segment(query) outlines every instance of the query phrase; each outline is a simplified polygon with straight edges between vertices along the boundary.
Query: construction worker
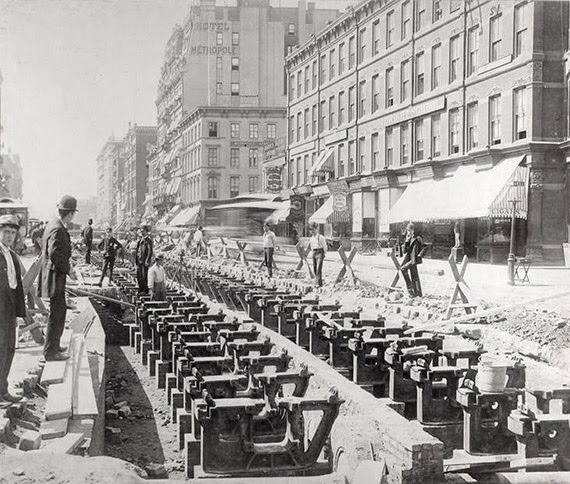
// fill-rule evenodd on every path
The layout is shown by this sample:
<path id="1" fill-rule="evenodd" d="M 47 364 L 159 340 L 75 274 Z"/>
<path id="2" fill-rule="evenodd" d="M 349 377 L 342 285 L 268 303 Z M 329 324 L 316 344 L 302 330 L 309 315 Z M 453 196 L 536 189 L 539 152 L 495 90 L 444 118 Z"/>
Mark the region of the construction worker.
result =
<path id="1" fill-rule="evenodd" d="M 86 250 L 85 261 L 86 265 L 91 263 L 91 255 L 93 239 L 93 229 L 92 225 L 94 221 L 90 218 L 88 221 L 88 225 L 84 228 L 82 234 L 83 242 L 85 246 Z"/>
<path id="2" fill-rule="evenodd" d="M 265 222 L 264 227 L 263 241 L 264 259 L 264 264 L 267 268 L 269 277 L 272 277 L 274 250 L 276 237 L 274 232 L 270 228 L 269 224 Z"/>
<path id="3" fill-rule="evenodd" d="M 112 228 L 108 227 L 105 237 L 98 245 L 99 250 L 103 250 L 103 257 L 104 261 L 102 271 L 101 278 L 98 284 L 101 288 L 105 275 L 109 269 L 109 283 L 112 283 L 113 272 L 117 250 L 122 249 L 122 245 L 112 234 Z"/>
<path id="4" fill-rule="evenodd" d="M 327 251 L 327 243 L 325 237 L 318 232 L 318 225 L 314 222 L 310 227 L 310 231 L 311 235 L 310 240 L 310 246 L 312 253 L 314 273 L 317 287 L 322 287 L 323 283 L 322 272 L 323 264 Z"/>
<path id="5" fill-rule="evenodd" d="M 31 233 L 31 239 L 35 249 L 36 249 L 37 254 L 41 254 L 41 242 L 44 232 L 44 223 L 42 220 L 34 229 Z"/>
<path id="6" fill-rule="evenodd" d="M 425 250 L 422 238 L 415 234 L 415 228 L 413 223 L 409 222 L 406 228 L 406 237 L 402 249 L 404 256 L 402 263 L 401 270 L 408 289 L 410 297 L 422 297 L 422 292 L 421 285 L 417 266 L 422 263 L 423 254 Z"/>
<path id="7" fill-rule="evenodd" d="M 148 285 L 149 293 L 152 299 L 158 301 L 162 301 L 166 300 L 166 274 L 163 266 L 164 258 L 163 254 L 157 254 L 154 264 L 150 268 L 148 272 Z"/>
<path id="8" fill-rule="evenodd" d="M 153 258 L 153 242 L 150 236 L 150 227 L 145 225 L 141 230 L 141 235 L 137 243 L 136 254 L 137 277 L 139 288 L 139 294 L 148 294 L 148 271 Z"/>
<path id="9" fill-rule="evenodd" d="M 67 308 L 65 296 L 66 278 L 69 273 L 73 277 L 70 261 L 72 250 L 70 236 L 66 226 L 71 223 L 77 211 L 77 200 L 72 196 L 64 195 L 57 207 L 59 216 L 47 224 L 42 241 L 42 249 L 38 288 L 38 296 L 50 298 L 50 309 L 45 338 L 44 351 L 44 356 L 47 361 L 68 359 L 69 357 L 60 346 L 60 341 L 65 323 Z"/>
<path id="10" fill-rule="evenodd" d="M 17 317 L 26 317 L 26 308 L 22 283 L 21 263 L 17 255 L 11 248 L 15 240 L 18 231 L 20 227 L 18 218 L 14 215 L 2 215 L 0 219 L 0 401 L 15 403 L 21 400 L 20 396 L 11 395 L 8 391 L 8 378 L 14 355 L 16 346 Z"/>
<path id="11" fill-rule="evenodd" d="M 195 246 L 196 252 L 196 258 L 200 258 L 202 253 L 203 249 L 205 249 L 204 245 L 203 230 L 202 226 L 199 226 L 197 230 L 195 232 L 193 236 L 193 245 Z"/>

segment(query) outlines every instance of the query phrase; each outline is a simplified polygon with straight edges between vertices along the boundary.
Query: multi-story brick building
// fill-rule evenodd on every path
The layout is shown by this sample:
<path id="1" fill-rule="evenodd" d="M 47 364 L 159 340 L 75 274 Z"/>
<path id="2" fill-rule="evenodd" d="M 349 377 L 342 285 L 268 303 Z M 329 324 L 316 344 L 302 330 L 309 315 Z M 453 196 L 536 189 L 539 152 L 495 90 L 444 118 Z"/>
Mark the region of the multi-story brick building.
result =
<path id="1" fill-rule="evenodd" d="M 106 142 L 97 157 L 97 202 L 96 223 L 100 226 L 113 226 L 116 222 L 116 208 L 115 208 L 117 192 L 116 173 L 116 167 L 122 151 L 123 145 L 123 140 L 111 137 Z"/>
<path id="2" fill-rule="evenodd" d="M 566 135 L 567 97 L 565 93 L 564 62 L 568 33 L 568 2 L 529 0 L 430 1 L 424 0 L 364 0 L 286 58 L 290 86 L 288 109 L 288 156 L 285 177 L 289 196 L 304 196 L 306 219 L 323 223 L 328 237 L 347 237 L 357 244 L 397 237 L 404 222 L 417 221 L 435 256 L 447 255 L 453 243 L 453 227 L 458 220 L 465 254 L 480 260 L 504 260 L 509 249 L 511 200 L 517 199 L 517 252 L 530 254 L 536 260 L 558 262 L 562 256 L 562 244 L 566 239 L 565 169 L 560 145 Z"/>
<path id="3" fill-rule="evenodd" d="M 158 214 L 163 214 L 176 204 L 197 204 L 203 200 L 231 198 L 240 193 L 263 190 L 261 165 L 264 143 L 285 135 L 286 92 L 287 88 L 284 67 L 284 57 L 293 47 L 321 29 L 340 14 L 335 9 L 318 9 L 302 0 L 297 8 L 273 7 L 269 0 L 238 0 L 234 6 L 218 6 L 214 0 L 202 0 L 192 7 L 183 27 L 176 27 L 167 45 L 157 101 L 158 117 L 158 146 L 150 158 L 152 203 Z"/>

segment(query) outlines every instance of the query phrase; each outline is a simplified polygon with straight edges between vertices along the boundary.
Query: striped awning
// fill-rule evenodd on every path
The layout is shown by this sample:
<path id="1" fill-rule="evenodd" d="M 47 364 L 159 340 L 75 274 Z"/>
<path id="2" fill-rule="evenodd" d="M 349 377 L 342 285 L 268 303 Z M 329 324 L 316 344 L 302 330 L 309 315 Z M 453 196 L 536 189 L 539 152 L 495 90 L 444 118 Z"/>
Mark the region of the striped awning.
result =
<path id="1" fill-rule="evenodd" d="M 289 216 L 291 211 L 291 204 L 289 200 L 281 202 L 281 207 L 275 210 L 265 221 L 265 222 L 273 224 L 277 224 L 281 222 L 285 222 Z"/>
<path id="2" fill-rule="evenodd" d="M 309 219 L 309 223 L 313 223 L 322 224 L 328 223 L 329 219 L 333 213 L 333 198 L 329 197 L 323 204 Z"/>
<path id="3" fill-rule="evenodd" d="M 334 148 L 329 148 L 323 151 L 317 159 L 315 163 L 308 172 L 308 176 L 310 180 L 313 176 L 317 176 L 321 172 L 334 172 Z"/>

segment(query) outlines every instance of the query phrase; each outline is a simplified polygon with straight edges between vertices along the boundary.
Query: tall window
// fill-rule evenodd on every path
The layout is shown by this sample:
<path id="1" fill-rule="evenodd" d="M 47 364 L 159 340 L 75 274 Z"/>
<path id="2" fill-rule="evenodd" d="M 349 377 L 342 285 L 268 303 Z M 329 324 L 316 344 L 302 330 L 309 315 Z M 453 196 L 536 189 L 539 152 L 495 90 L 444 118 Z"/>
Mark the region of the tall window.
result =
<path id="1" fill-rule="evenodd" d="M 239 70 L 239 57 L 232 57 L 231 62 L 232 70 Z"/>
<path id="2" fill-rule="evenodd" d="M 386 108 L 393 106 L 394 102 L 394 69 L 391 67 L 386 70 L 386 80 L 385 78 L 386 86 Z"/>
<path id="3" fill-rule="evenodd" d="M 502 40 L 501 23 L 502 15 L 498 15 L 491 18 L 490 21 L 490 46 L 489 44 L 490 52 L 489 57 L 491 62 L 498 60 L 501 56 L 501 44 Z"/>
<path id="4" fill-rule="evenodd" d="M 371 167 L 372 171 L 376 171 L 380 168 L 379 163 L 380 163 L 379 152 L 379 133 L 373 133 L 371 137 Z"/>
<path id="5" fill-rule="evenodd" d="M 239 195 L 240 176 L 231 176 L 230 179 L 230 198 L 233 198 Z"/>
<path id="6" fill-rule="evenodd" d="M 298 141 L 302 140 L 301 139 L 302 122 L 301 117 L 302 116 L 301 112 L 298 112 L 296 116 L 297 116 L 296 122 L 297 132 L 296 140 Z"/>
<path id="7" fill-rule="evenodd" d="M 393 143 L 393 127 L 388 127 L 385 131 L 385 167 L 389 167 L 393 165 L 393 154 L 394 150 Z"/>
<path id="8" fill-rule="evenodd" d="M 360 47 L 359 62 L 361 63 L 366 59 L 367 53 L 366 32 L 366 28 L 362 28 L 364 29 L 361 29 L 359 34 L 360 42 Z"/>
<path id="9" fill-rule="evenodd" d="M 239 45 L 239 41 L 240 35 L 239 37 L 239 32 L 232 32 L 232 45 L 237 46 Z"/>
<path id="10" fill-rule="evenodd" d="M 411 0 L 406 0 L 401 6 L 401 38 L 404 39 L 407 37 L 411 30 Z"/>
<path id="11" fill-rule="evenodd" d="M 489 98 L 489 144 L 492 145 L 501 144 L 501 113 L 500 109 L 501 95 L 496 95 Z"/>
<path id="12" fill-rule="evenodd" d="M 311 66 L 307 65 L 304 70 L 304 92 L 306 95 L 309 91 L 310 79 L 310 67 Z"/>
<path id="13" fill-rule="evenodd" d="M 208 125 L 208 136 L 210 137 L 214 137 L 214 138 L 218 137 L 218 123 L 216 122 L 209 122 Z"/>
<path id="14" fill-rule="evenodd" d="M 304 154 L 303 169 L 303 179 L 304 183 L 309 183 L 310 181 L 308 177 L 309 163 L 309 156 L 307 153 L 305 156 Z"/>
<path id="15" fill-rule="evenodd" d="M 361 81 L 359 84 L 359 108 L 358 117 L 360 118 L 366 115 L 366 109 L 365 111 L 366 101 L 366 81 Z"/>
<path id="16" fill-rule="evenodd" d="M 336 97 L 332 96 L 329 99 L 329 104 L 328 108 L 329 112 L 329 129 L 333 129 L 336 125 L 336 109 L 335 98 Z"/>
<path id="17" fill-rule="evenodd" d="M 377 55 L 380 51 L 380 27 L 379 20 L 377 20 L 373 23 L 372 28 L 372 55 Z"/>
<path id="18" fill-rule="evenodd" d="M 249 167 L 252 168 L 256 168 L 258 165 L 258 149 L 256 148 L 249 148 Z"/>
<path id="19" fill-rule="evenodd" d="M 476 102 L 467 105 L 467 136 L 468 150 L 474 149 L 478 147 L 478 103 Z"/>
<path id="20" fill-rule="evenodd" d="M 349 103 L 348 112 L 348 121 L 351 122 L 355 119 L 355 87 L 353 86 L 349 88 L 348 99 L 348 105 Z"/>
<path id="21" fill-rule="evenodd" d="M 320 85 L 324 84 L 326 81 L 326 56 L 324 53 L 320 58 L 320 77 L 319 81 Z"/>
<path id="22" fill-rule="evenodd" d="M 320 118 L 319 129 L 319 133 L 321 133 L 326 130 L 326 101 L 321 101 L 320 106 Z"/>
<path id="23" fill-rule="evenodd" d="M 371 109 L 372 113 L 375 113 L 380 107 L 380 103 L 379 80 L 379 75 L 377 74 L 372 77 L 372 96 Z"/>
<path id="24" fill-rule="evenodd" d="M 249 138 L 252 139 L 258 139 L 258 124 L 256 123 L 250 123 L 249 126 Z"/>
<path id="25" fill-rule="evenodd" d="M 235 139 L 239 139 L 240 137 L 240 123 L 233 122 L 230 124 L 230 128 L 231 138 Z"/>
<path id="26" fill-rule="evenodd" d="M 216 147 L 208 147 L 208 166 L 211 167 L 217 167 L 218 165 L 218 148 Z"/>
<path id="27" fill-rule="evenodd" d="M 410 160 L 409 153 L 409 128 L 407 123 L 400 125 L 400 165 L 404 165 L 408 164 Z"/>
<path id="28" fill-rule="evenodd" d="M 217 71 L 221 71 L 223 66 L 223 64 L 222 57 L 217 57 L 216 60 L 216 67 Z"/>
<path id="29" fill-rule="evenodd" d="M 528 29 L 528 4 L 527 2 L 515 6 L 515 56 L 521 55 L 524 51 L 526 46 L 526 42 Z"/>
<path id="30" fill-rule="evenodd" d="M 298 157 L 297 160 L 297 184 L 300 185 L 304 182 L 303 181 L 301 177 L 302 169 L 302 161 L 301 157 Z"/>
<path id="31" fill-rule="evenodd" d="M 304 111 L 304 137 L 305 139 L 309 137 L 309 118 L 310 114 L 309 112 L 309 108 L 306 108 Z"/>
<path id="32" fill-rule="evenodd" d="M 365 137 L 361 137 L 360 139 L 359 137 L 358 150 L 358 159 L 357 172 L 363 173 L 366 172 L 366 165 L 365 161 L 366 157 L 366 141 Z"/>
<path id="33" fill-rule="evenodd" d="M 415 61 L 416 85 L 415 94 L 420 95 L 424 93 L 425 85 L 424 57 L 425 57 L 423 52 L 416 54 Z"/>
<path id="34" fill-rule="evenodd" d="M 235 147 L 230 149 L 230 167 L 234 168 L 238 168 L 240 164 L 240 149 Z"/>
<path id="35" fill-rule="evenodd" d="M 239 83 L 235 82 L 232 82 L 231 85 L 231 95 L 234 96 L 238 96 L 239 94 Z"/>
<path id="36" fill-rule="evenodd" d="M 440 145 L 441 141 L 441 119 L 439 114 L 432 116 L 431 121 L 431 156 L 434 158 L 441 156 L 441 149 Z"/>
<path id="37" fill-rule="evenodd" d="M 340 91 L 338 97 L 338 125 L 341 126 L 345 121 L 346 100 L 346 96 L 345 91 Z"/>
<path id="38" fill-rule="evenodd" d="M 250 176 L 249 179 L 249 192 L 251 193 L 255 193 L 259 191 L 259 181 L 258 176 Z"/>
<path id="39" fill-rule="evenodd" d="M 349 141 L 348 146 L 348 174 L 349 176 L 355 173 L 355 142 L 353 141 Z"/>
<path id="40" fill-rule="evenodd" d="M 312 106 L 312 133 L 311 131 L 312 136 L 315 136 L 317 133 L 317 106 L 316 104 Z"/>
<path id="41" fill-rule="evenodd" d="M 223 83 L 221 82 L 216 82 L 216 94 L 223 94 Z"/>
<path id="42" fill-rule="evenodd" d="M 312 64 L 312 89 L 315 89 L 317 86 L 318 71 L 317 66 L 317 60 L 314 60 Z"/>
<path id="43" fill-rule="evenodd" d="M 291 74 L 290 79 L 290 99 L 294 99 L 295 97 L 295 75 L 293 74 Z"/>
<path id="44" fill-rule="evenodd" d="M 295 24 L 293 23 L 289 23 L 288 26 L 288 34 L 290 35 L 294 35 L 295 33 Z"/>
<path id="45" fill-rule="evenodd" d="M 409 96 L 410 92 L 410 62 L 411 61 L 407 60 L 401 63 L 401 93 L 400 91 L 401 103 L 407 100 Z"/>
<path id="46" fill-rule="evenodd" d="M 345 155 L 345 145 L 341 143 L 342 144 L 339 144 L 337 149 L 338 155 L 338 171 L 337 173 L 339 178 L 345 176 L 345 162 L 346 164 Z"/>
<path id="47" fill-rule="evenodd" d="M 432 7 L 432 20 L 434 23 L 441 19 L 442 15 L 441 0 L 433 0 Z"/>
<path id="48" fill-rule="evenodd" d="M 438 88 L 441 82 L 440 77 L 441 79 L 441 44 L 438 44 L 432 47 L 432 67 L 431 86 L 432 90 Z"/>
<path id="49" fill-rule="evenodd" d="M 459 73 L 460 65 L 459 67 L 460 59 L 460 41 L 459 36 L 455 36 L 450 39 L 450 61 L 449 65 L 450 73 L 450 83 L 453 82 L 459 78 Z"/>
<path id="50" fill-rule="evenodd" d="M 421 118 L 415 121 L 414 126 L 415 150 L 415 161 L 420 161 L 424 159 L 424 122 Z"/>
<path id="51" fill-rule="evenodd" d="M 339 64 L 338 71 L 339 75 L 343 75 L 345 68 L 345 43 L 343 42 L 339 44 L 338 55 L 339 59 L 338 66 Z"/>
<path id="52" fill-rule="evenodd" d="M 211 199 L 217 199 L 218 197 L 218 178 L 214 176 L 210 176 L 207 178 L 208 190 L 208 198 Z"/>
<path id="53" fill-rule="evenodd" d="M 294 141 L 294 137 L 295 129 L 294 131 L 295 125 L 294 127 L 295 122 L 295 118 L 294 116 L 290 116 L 289 121 L 289 143 L 291 143 Z"/>
<path id="54" fill-rule="evenodd" d="M 416 19 L 415 28 L 416 32 L 418 31 L 425 26 L 426 22 L 426 2 L 421 2 L 421 1 L 416 3 Z"/>
<path id="55" fill-rule="evenodd" d="M 514 140 L 526 139 L 527 135 L 527 126 L 526 105 L 526 101 L 525 97 L 527 92 L 525 87 L 513 90 L 513 110 L 514 118 L 513 122 L 514 128 Z"/>
<path id="56" fill-rule="evenodd" d="M 329 53 L 329 79 L 333 79 L 336 75 L 335 70 L 335 60 L 336 62 L 335 55 L 335 49 L 331 49 Z"/>
<path id="57" fill-rule="evenodd" d="M 218 46 L 223 44 L 223 33 L 221 32 L 217 32 L 216 35 L 216 43 Z"/>
<path id="58" fill-rule="evenodd" d="M 479 26 L 476 26 L 469 29 L 467 42 L 468 42 L 467 75 L 471 75 L 475 73 L 477 69 L 478 65 L 479 39 Z"/>
<path id="59" fill-rule="evenodd" d="M 276 137 L 276 124 L 270 123 L 268 124 L 267 125 L 267 138 L 271 139 L 275 139 Z"/>
<path id="60" fill-rule="evenodd" d="M 392 11 L 387 13 L 386 18 L 386 46 L 387 48 L 393 45 L 394 41 L 394 35 L 395 37 L 394 30 L 395 26 L 394 25 L 394 11 Z"/>
<path id="61" fill-rule="evenodd" d="M 355 53 L 355 37 L 353 36 L 349 38 L 349 70 L 353 68 L 355 65 L 356 60 Z"/>
<path id="62" fill-rule="evenodd" d="M 449 150 L 450 154 L 454 154 L 459 153 L 459 142 L 460 128 L 459 109 L 454 109 L 449 111 L 449 140 L 450 148 Z"/>

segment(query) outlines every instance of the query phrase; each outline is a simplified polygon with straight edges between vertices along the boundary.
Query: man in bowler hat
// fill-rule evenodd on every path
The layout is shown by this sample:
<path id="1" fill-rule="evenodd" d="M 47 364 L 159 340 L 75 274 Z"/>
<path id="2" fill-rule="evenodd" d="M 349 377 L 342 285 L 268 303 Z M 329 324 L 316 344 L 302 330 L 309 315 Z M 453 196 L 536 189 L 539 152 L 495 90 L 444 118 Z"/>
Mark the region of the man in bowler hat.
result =
<path id="1" fill-rule="evenodd" d="M 137 277 L 139 288 L 139 294 L 148 294 L 148 271 L 151 265 L 153 258 L 153 242 L 149 232 L 149 226 L 144 225 L 142 229 L 141 237 L 137 243 L 136 254 Z"/>
<path id="2" fill-rule="evenodd" d="M 59 217 L 54 219 L 47 224 L 42 242 L 42 249 L 38 288 L 38 296 L 50 298 L 50 309 L 44 347 L 44 356 L 46 361 L 65 360 L 69 357 L 60 346 L 60 339 L 64 328 L 67 308 L 65 299 L 66 279 L 67 275 L 71 273 L 71 266 L 70 261 L 72 250 L 70 236 L 66 227 L 73 219 L 77 210 L 77 200 L 72 196 L 64 195 L 58 205 L 58 211 Z"/>
<path id="3" fill-rule="evenodd" d="M 92 225 L 94 221 L 90 218 L 88 221 L 88 225 L 83 229 L 82 235 L 84 244 L 86 248 L 86 252 L 85 261 L 86 265 L 91 263 L 91 257 L 93 238 L 93 229 Z"/>
<path id="4" fill-rule="evenodd" d="M 15 215 L 2 215 L 0 219 L 0 401 L 15 403 L 22 398 L 8 393 L 8 378 L 13 359 L 15 353 L 16 343 L 17 317 L 26 317 L 26 309 L 22 282 L 21 263 L 11 247 L 15 241 L 16 235 L 20 227 L 18 219 Z"/>

